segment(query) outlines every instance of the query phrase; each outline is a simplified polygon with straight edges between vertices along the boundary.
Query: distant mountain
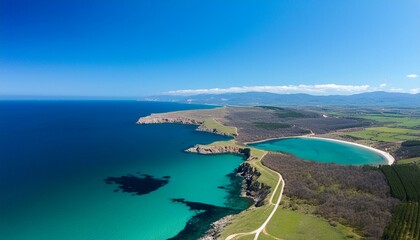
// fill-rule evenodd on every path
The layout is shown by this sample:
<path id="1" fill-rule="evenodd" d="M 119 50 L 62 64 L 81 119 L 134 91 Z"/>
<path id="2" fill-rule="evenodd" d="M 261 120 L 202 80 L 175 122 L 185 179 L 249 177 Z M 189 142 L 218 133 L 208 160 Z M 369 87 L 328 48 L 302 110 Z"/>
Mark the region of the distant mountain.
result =
<path id="1" fill-rule="evenodd" d="M 306 94 L 280 94 L 261 92 L 233 93 L 219 94 L 204 94 L 187 96 L 165 95 L 158 95 L 140 99 L 140 100 L 153 101 L 181 102 L 182 103 L 207 104 L 224 105 L 291 105 L 314 106 L 320 105 L 323 106 L 341 106 L 345 105 L 354 106 L 382 106 L 405 107 L 420 107 L 420 94 L 395 93 L 378 91 L 351 95 L 339 95 L 317 96 Z"/>

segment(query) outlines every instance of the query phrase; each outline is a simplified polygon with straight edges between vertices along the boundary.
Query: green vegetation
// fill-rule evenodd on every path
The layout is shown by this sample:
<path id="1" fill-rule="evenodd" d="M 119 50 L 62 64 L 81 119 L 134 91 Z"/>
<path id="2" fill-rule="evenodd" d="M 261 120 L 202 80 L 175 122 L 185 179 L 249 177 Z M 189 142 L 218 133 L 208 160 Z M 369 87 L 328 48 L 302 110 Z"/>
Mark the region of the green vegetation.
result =
<path id="1" fill-rule="evenodd" d="M 386 230 L 385 229 L 384 239 L 409 239 L 416 240 L 420 239 L 420 210 L 418 202 L 403 202 L 397 206 L 396 210 L 393 215 L 391 222 L 388 226 Z"/>
<path id="2" fill-rule="evenodd" d="M 251 208 L 242 212 L 237 215 L 235 215 L 233 219 L 229 225 L 225 228 L 221 235 L 220 239 L 224 239 L 228 236 L 232 234 L 246 232 L 254 231 L 256 229 L 261 226 L 261 225 L 267 218 L 275 206 L 266 204 L 266 205 L 256 208 Z"/>
<path id="3" fill-rule="evenodd" d="M 420 130 L 415 130 L 403 128 L 380 127 L 373 127 L 371 128 L 367 128 L 364 130 L 345 133 L 345 135 L 357 138 L 383 142 L 399 142 L 409 140 L 415 140 L 420 138 Z"/>
<path id="4" fill-rule="evenodd" d="M 230 140 L 228 141 L 217 141 L 210 144 L 208 145 L 213 146 L 229 146 L 241 148 L 244 148 L 245 146 L 239 144 L 234 140 Z"/>
<path id="5" fill-rule="evenodd" d="M 213 132 L 217 132 L 235 136 L 237 135 L 237 131 L 236 127 L 224 126 L 226 125 L 224 125 L 212 118 L 210 118 L 205 120 L 201 127 L 208 129 L 213 130 Z"/>
<path id="6" fill-rule="evenodd" d="M 267 226 L 266 230 L 268 234 L 284 239 L 326 239 L 324 240 L 346 239 L 351 237 L 357 240 L 358 236 L 345 227 L 336 223 L 330 223 L 326 220 L 322 218 L 298 212 L 285 209 L 278 209 L 272 219 Z"/>
<path id="7" fill-rule="evenodd" d="M 403 159 L 398 161 L 396 164 L 415 164 L 419 166 L 420 168 L 420 157 L 414 157 L 416 158 Z"/>
<path id="8" fill-rule="evenodd" d="M 375 121 L 387 124 L 389 126 L 395 127 L 414 128 L 418 128 L 420 125 L 420 118 L 409 117 L 405 116 L 387 116 L 379 115 L 381 116 L 375 115 L 367 115 L 365 116 L 358 116 L 361 118 Z"/>
<path id="9" fill-rule="evenodd" d="M 393 196 L 399 199 L 404 200 L 406 199 L 406 192 L 401 180 L 400 179 L 397 172 L 395 171 L 393 167 L 389 166 L 384 166 L 382 167 L 381 168 L 382 172 L 384 173 L 390 186 L 391 190 Z"/>
<path id="10" fill-rule="evenodd" d="M 420 158 L 418 154 L 420 145 L 420 119 L 418 115 L 406 114 L 400 114 L 396 112 L 388 114 L 380 113 L 376 114 L 358 115 L 356 117 L 374 121 L 382 127 L 374 127 L 368 128 L 362 131 L 357 131 L 343 134 L 345 135 L 361 139 L 365 139 L 373 141 L 397 143 L 402 142 L 398 150 L 394 152 L 397 156 L 405 158 L 390 166 L 382 166 L 380 167 L 386 178 L 391 189 L 391 194 L 402 201 L 397 207 L 394 212 L 391 221 L 384 232 L 383 239 L 420 239 L 420 211 L 419 207 L 420 193 Z"/>
<path id="11" fill-rule="evenodd" d="M 420 146 L 420 140 L 409 140 L 407 141 L 406 141 L 401 144 L 402 146 L 407 147 Z"/>
<path id="12" fill-rule="evenodd" d="M 420 201 L 420 171 L 419 167 L 413 164 L 396 164 L 398 165 L 386 166 L 381 166 L 380 170 L 381 169 L 384 173 L 391 187 L 391 191 L 393 195 L 401 200 L 406 201 Z"/>
<path id="13" fill-rule="evenodd" d="M 278 129 L 283 128 L 288 128 L 292 126 L 290 124 L 282 123 L 275 123 L 259 122 L 255 122 L 254 125 L 260 128 L 262 128 L 268 130 Z"/>
<path id="14" fill-rule="evenodd" d="M 392 195 L 403 201 L 402 203 L 398 205 L 393 215 L 391 222 L 386 229 L 384 235 L 384 239 L 420 239 L 420 210 L 419 206 L 420 196 L 420 170 L 419 166 L 413 163 L 413 159 L 407 159 L 404 163 L 400 163 L 396 165 L 388 166 L 383 166 L 380 168 L 384 173 L 391 187 Z"/>

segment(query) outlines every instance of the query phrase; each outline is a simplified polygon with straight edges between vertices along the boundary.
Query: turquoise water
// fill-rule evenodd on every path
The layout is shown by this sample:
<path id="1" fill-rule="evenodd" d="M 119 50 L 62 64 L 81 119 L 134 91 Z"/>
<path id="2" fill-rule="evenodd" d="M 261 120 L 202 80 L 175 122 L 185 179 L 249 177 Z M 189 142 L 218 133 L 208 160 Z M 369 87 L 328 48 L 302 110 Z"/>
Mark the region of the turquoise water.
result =
<path id="1" fill-rule="evenodd" d="M 265 150 L 288 153 L 292 154 L 300 158 L 313 161 L 328 163 L 332 163 L 352 165 L 373 165 L 386 164 L 386 160 L 379 154 L 368 149 L 349 144 L 324 139 L 308 138 L 286 138 L 284 139 L 272 140 L 260 143 L 250 144 L 250 146 Z"/>
<path id="2" fill-rule="evenodd" d="M 194 131 L 195 126 L 177 125 L 134 125 L 138 118 L 152 113 L 206 107 L 201 106 L 161 103 L 129 102 L 50 102 L 0 102 L 0 239 L 17 240 L 56 240 L 131 239 L 135 240 L 164 239 L 176 236 L 197 212 L 190 210 L 185 204 L 172 202 L 172 198 L 183 198 L 187 201 L 204 203 L 218 207 L 226 207 L 240 211 L 248 206 L 249 201 L 237 197 L 240 186 L 240 181 L 234 182 L 235 195 L 220 186 L 227 186 L 233 182 L 226 175 L 230 173 L 243 161 L 242 157 L 234 155 L 217 155 L 209 156 L 184 153 L 183 150 L 197 143 L 208 143 L 226 138 L 208 133 Z M 160 178 L 169 176 L 169 183 L 145 195 L 137 195 L 116 190 L 118 186 L 104 182 L 107 177 L 119 177 L 138 173 Z M 194 234 L 186 239 L 195 239 Z"/>

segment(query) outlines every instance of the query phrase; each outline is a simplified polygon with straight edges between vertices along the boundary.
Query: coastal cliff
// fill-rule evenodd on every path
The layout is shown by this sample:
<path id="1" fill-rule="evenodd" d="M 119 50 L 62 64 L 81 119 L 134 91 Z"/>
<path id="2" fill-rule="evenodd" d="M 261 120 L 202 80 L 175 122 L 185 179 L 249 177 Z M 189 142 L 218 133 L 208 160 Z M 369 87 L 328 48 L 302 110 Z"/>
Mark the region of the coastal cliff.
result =
<path id="1" fill-rule="evenodd" d="M 201 121 L 194 119 L 179 117 L 163 117 L 155 116 L 153 113 L 152 115 L 140 118 L 137 122 L 137 124 L 151 124 L 170 123 L 187 124 L 194 125 L 200 125 L 205 121 Z"/>
<path id="2" fill-rule="evenodd" d="M 225 153 L 242 154 L 243 152 L 243 148 L 241 148 L 233 146 L 226 146 L 206 145 L 202 145 L 198 144 L 196 145 L 184 151 L 187 151 L 185 152 L 204 154 L 220 154 Z"/>
<path id="3" fill-rule="evenodd" d="M 215 121 L 214 119 L 208 120 L 210 119 L 204 120 L 199 119 L 180 116 L 174 114 L 167 116 L 169 114 L 152 114 L 152 115 L 140 118 L 137 122 L 137 124 L 163 124 L 165 123 L 178 124 L 197 125 L 197 131 L 203 131 L 225 136 L 229 136 L 233 137 L 237 136 L 237 132 L 230 132 L 225 130 L 228 128 Z"/>
<path id="4" fill-rule="evenodd" d="M 270 187 L 263 184 L 257 181 L 257 180 L 261 174 L 256 168 L 251 166 L 248 162 L 244 162 L 235 170 L 236 174 L 244 179 L 243 182 L 243 190 L 242 195 L 253 199 L 256 207 L 264 205 L 264 201 L 270 192 Z M 241 147 L 222 145 L 224 146 L 212 145 L 200 145 L 198 144 L 186 150 L 186 152 L 204 154 L 221 154 L 226 153 L 241 154 L 245 155 L 246 158 L 250 158 L 250 148 L 239 148 Z"/>

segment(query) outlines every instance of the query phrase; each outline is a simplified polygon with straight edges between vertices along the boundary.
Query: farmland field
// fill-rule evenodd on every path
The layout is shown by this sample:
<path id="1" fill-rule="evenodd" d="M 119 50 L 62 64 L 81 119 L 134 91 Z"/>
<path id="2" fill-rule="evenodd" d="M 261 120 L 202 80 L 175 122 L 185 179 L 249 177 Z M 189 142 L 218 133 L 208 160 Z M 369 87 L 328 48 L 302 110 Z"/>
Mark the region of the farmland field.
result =
<path id="1" fill-rule="evenodd" d="M 346 133 L 345 135 L 357 138 L 383 142 L 399 142 L 403 141 L 410 140 L 420 139 L 420 130 L 416 130 L 404 128 L 382 127 L 374 127 L 370 128 L 367 128 L 361 131 L 357 131 Z"/>
<path id="2" fill-rule="evenodd" d="M 413 162 L 414 159 L 409 159 L 406 162 L 391 166 L 382 166 L 381 169 L 384 173 L 391 187 L 392 195 L 397 198 L 404 201 L 398 205 L 393 215 L 391 222 L 385 230 L 384 235 L 384 239 L 420 239 L 420 210 L 419 206 L 420 194 L 420 167 Z"/>
<path id="3" fill-rule="evenodd" d="M 362 118 L 379 122 L 388 124 L 392 126 L 398 127 L 413 128 L 418 128 L 420 125 L 420 118 L 416 118 L 401 116 L 397 115 L 393 116 L 387 116 L 370 115 L 361 117 Z"/>

